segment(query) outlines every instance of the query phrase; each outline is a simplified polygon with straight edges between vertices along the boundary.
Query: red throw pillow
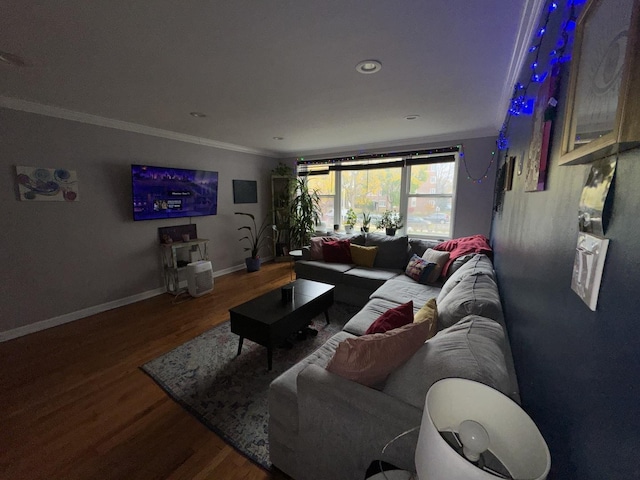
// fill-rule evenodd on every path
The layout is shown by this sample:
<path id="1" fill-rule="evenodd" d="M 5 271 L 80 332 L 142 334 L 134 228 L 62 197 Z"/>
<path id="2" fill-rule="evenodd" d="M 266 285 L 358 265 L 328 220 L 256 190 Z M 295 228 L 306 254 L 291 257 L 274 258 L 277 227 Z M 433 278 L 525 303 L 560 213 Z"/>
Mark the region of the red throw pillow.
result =
<path id="1" fill-rule="evenodd" d="M 347 240 L 337 240 L 323 243 L 322 245 L 323 257 L 325 262 L 334 263 L 344 263 L 349 264 L 353 263 L 352 260 L 350 248 L 350 242 Z"/>
<path id="2" fill-rule="evenodd" d="M 412 323 L 414 319 L 413 308 L 413 303 L 411 299 L 410 301 L 397 307 L 388 310 L 377 318 L 370 326 L 364 334 L 384 333 L 390 330 L 401 327 L 407 324 Z"/>

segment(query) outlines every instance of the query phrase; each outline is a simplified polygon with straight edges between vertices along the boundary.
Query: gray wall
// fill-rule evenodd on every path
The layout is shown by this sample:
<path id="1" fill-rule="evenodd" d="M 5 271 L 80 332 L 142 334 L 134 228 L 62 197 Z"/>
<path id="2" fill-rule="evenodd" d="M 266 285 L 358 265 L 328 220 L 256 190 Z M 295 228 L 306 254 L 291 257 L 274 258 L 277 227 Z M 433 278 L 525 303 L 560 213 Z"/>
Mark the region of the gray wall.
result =
<path id="1" fill-rule="evenodd" d="M 496 267 L 524 408 L 533 418 L 549 445 L 552 457 L 551 479 L 607 480 L 640 478 L 640 464 L 637 460 L 637 450 L 640 445 L 640 357 L 638 343 L 640 336 L 639 308 L 640 234 L 640 149 L 619 155 L 610 225 L 605 235 L 610 241 L 596 313 L 591 311 L 570 288 L 578 230 L 577 220 L 579 200 L 590 166 L 558 166 L 560 139 L 568 76 L 565 70 L 559 97 L 560 110 L 552 140 L 551 163 L 546 190 L 527 194 L 523 190 L 525 173 L 514 178 L 513 190 L 505 193 L 503 211 L 495 216 L 492 236 Z M 522 155 L 529 143 L 532 117 L 512 118 L 510 133 L 510 155 Z"/>
<path id="2" fill-rule="evenodd" d="M 454 216 L 453 238 L 481 234 L 489 237 L 490 233 L 492 217 L 492 208 L 494 196 L 494 185 L 491 179 L 495 178 L 497 166 L 495 162 L 490 165 L 492 153 L 495 149 L 495 137 L 490 137 L 460 140 L 458 143 L 462 144 L 469 174 L 474 178 L 480 177 L 486 172 L 488 179 L 480 182 L 474 182 L 469 180 L 462 158 L 458 166 L 455 209 Z"/>
<path id="3" fill-rule="evenodd" d="M 134 163 L 212 170 L 219 171 L 218 216 L 193 217 L 200 238 L 210 238 L 209 255 L 215 270 L 224 270 L 243 264 L 245 255 L 236 228 L 242 221 L 232 214 L 237 210 L 251 212 L 262 218 L 270 207 L 270 171 L 277 163 L 276 159 L 231 151 L 0 108 L 0 202 L 3 206 L 0 222 L 0 250 L 2 270 L 2 294 L 0 298 L 0 332 L 150 291 L 163 286 L 158 249 L 157 228 L 189 223 L 190 219 L 156 220 L 136 222 L 132 221 L 130 165 Z M 52 167 L 64 167 L 77 170 L 80 202 L 21 202 L 16 199 L 14 184 L 16 165 Z M 232 179 L 258 180 L 258 204 L 233 205 Z"/>

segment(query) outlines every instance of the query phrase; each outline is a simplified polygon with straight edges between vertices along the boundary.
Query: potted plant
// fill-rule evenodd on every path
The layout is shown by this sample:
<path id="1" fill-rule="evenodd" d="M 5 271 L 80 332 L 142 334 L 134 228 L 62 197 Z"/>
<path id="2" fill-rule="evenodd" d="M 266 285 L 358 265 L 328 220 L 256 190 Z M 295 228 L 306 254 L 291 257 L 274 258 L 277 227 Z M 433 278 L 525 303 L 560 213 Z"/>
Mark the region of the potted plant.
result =
<path id="1" fill-rule="evenodd" d="M 382 215 L 381 219 L 377 223 L 376 225 L 378 229 L 385 228 L 386 234 L 390 236 L 395 236 L 396 230 L 403 227 L 403 215 L 395 211 L 386 210 Z"/>
<path id="2" fill-rule="evenodd" d="M 299 177 L 295 182 L 295 193 L 291 201 L 290 218 L 290 239 L 292 248 L 300 248 L 309 244 L 311 236 L 315 233 L 315 226 L 320 222 L 320 199 L 317 189 L 309 190 L 308 181 L 306 177 Z"/>
<path id="3" fill-rule="evenodd" d="M 361 230 L 363 232 L 369 232 L 369 227 L 371 220 L 371 215 L 365 212 L 362 213 L 363 219 Z"/>
<path id="4" fill-rule="evenodd" d="M 346 233 L 351 233 L 353 232 L 353 228 L 357 221 L 357 217 L 356 214 L 352 208 L 349 208 L 346 215 L 345 225 L 345 229 Z"/>
<path id="5" fill-rule="evenodd" d="M 268 220 L 270 215 L 266 216 L 259 228 L 256 223 L 254 214 L 239 212 L 235 212 L 235 214 L 245 216 L 250 218 L 252 224 L 239 227 L 238 231 L 245 231 L 248 234 L 238 240 L 241 241 L 246 240 L 250 246 L 244 247 L 244 251 L 250 251 L 251 256 L 246 258 L 245 261 L 248 272 L 259 271 L 261 263 L 259 252 L 266 246 L 271 238 L 268 234 L 271 225 Z"/>

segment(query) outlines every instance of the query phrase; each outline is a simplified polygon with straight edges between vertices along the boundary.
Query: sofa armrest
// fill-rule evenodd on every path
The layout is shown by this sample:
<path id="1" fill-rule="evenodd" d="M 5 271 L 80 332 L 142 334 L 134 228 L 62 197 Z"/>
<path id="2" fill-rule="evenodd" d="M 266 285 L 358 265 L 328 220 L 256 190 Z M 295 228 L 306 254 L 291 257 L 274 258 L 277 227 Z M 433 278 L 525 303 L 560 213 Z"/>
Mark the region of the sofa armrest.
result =
<path id="1" fill-rule="evenodd" d="M 311 364 L 301 371 L 297 378 L 299 425 L 300 436 L 298 450 L 300 464 L 305 466 L 305 480 L 346 479 L 363 478 L 367 468 L 373 460 L 382 459 L 407 470 L 414 470 L 414 456 L 418 433 L 414 432 L 397 441 L 387 449 L 383 459 L 381 453 L 384 445 L 401 433 L 420 425 L 422 416 L 422 410 L 376 390 L 337 376 L 318 366 Z"/>
<path id="2" fill-rule="evenodd" d="M 302 260 L 312 260 L 311 255 L 310 246 L 305 246 L 301 248 L 302 252 Z"/>

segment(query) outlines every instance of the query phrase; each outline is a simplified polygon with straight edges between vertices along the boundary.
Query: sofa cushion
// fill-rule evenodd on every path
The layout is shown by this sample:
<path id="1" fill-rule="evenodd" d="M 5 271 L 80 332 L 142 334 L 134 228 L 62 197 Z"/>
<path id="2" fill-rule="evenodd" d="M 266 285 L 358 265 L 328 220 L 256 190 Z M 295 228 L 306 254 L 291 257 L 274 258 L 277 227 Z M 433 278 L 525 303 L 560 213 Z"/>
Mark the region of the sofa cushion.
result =
<path id="1" fill-rule="evenodd" d="M 430 273 L 426 280 L 426 283 L 435 283 L 441 275 L 443 267 L 447 262 L 449 258 L 449 252 L 440 252 L 430 248 L 428 248 L 425 252 L 422 257 L 427 262 L 436 264 Z"/>
<path id="2" fill-rule="evenodd" d="M 382 333 L 402 326 L 413 322 L 414 317 L 413 302 L 411 301 L 390 309 L 382 313 L 369 327 L 364 334 L 366 335 L 377 333 Z"/>
<path id="3" fill-rule="evenodd" d="M 452 275 L 468 261 L 472 259 L 476 254 L 468 254 L 457 258 L 451 263 L 448 269 L 447 273 L 446 278 L 448 278 Z"/>
<path id="4" fill-rule="evenodd" d="M 383 388 L 383 392 L 417 407 L 423 409 L 427 392 L 434 383 L 444 378 L 457 377 L 481 382 L 506 394 L 510 394 L 510 381 L 506 366 L 504 349 L 505 339 L 502 327 L 492 320 L 473 315 L 453 326 L 440 332 L 428 341 L 403 365 L 390 374 Z"/>
<path id="5" fill-rule="evenodd" d="M 346 236 L 352 245 L 366 246 L 366 234 L 364 233 L 357 233 L 359 234 L 355 234 L 347 236 Z"/>
<path id="6" fill-rule="evenodd" d="M 436 265 L 435 263 L 430 263 L 418 256 L 413 254 L 407 265 L 405 271 L 405 275 L 422 284 L 427 284 L 426 280 L 433 269 Z"/>
<path id="7" fill-rule="evenodd" d="M 369 326 L 381 315 L 386 311 L 399 305 L 398 302 L 377 298 L 368 301 L 363 308 L 350 319 L 343 328 L 343 330 L 358 336 L 364 335 Z M 418 312 L 419 308 L 414 303 L 414 315 Z"/>
<path id="8" fill-rule="evenodd" d="M 409 257 L 414 254 L 415 254 L 421 257 L 428 248 L 433 248 L 442 242 L 438 240 L 419 239 L 413 238 L 409 238 Z"/>
<path id="9" fill-rule="evenodd" d="M 438 302 L 442 302 L 448 293 L 464 278 L 468 276 L 483 274 L 488 275 L 495 281 L 495 273 L 491 261 L 486 255 L 480 254 L 472 254 L 470 259 L 453 273 L 449 277 L 443 285 L 440 293 L 437 299 Z M 453 264 L 450 268 L 450 272 L 453 268 Z"/>
<path id="10" fill-rule="evenodd" d="M 338 240 L 338 237 L 330 236 L 323 237 L 312 237 L 310 240 L 310 260 L 323 260 L 323 252 L 322 245 L 329 241 L 333 241 Z"/>
<path id="11" fill-rule="evenodd" d="M 372 387 L 378 385 L 385 380 L 390 373 L 410 358 L 426 341 L 429 330 L 429 324 L 424 323 L 411 323 L 386 332 L 346 339 L 339 344 L 334 355 L 326 367 L 328 371 L 366 386 Z"/>
<path id="12" fill-rule="evenodd" d="M 298 374 L 308 365 L 312 363 L 325 368 L 341 341 L 354 336 L 345 332 L 339 332 L 322 345 L 319 349 L 296 364 L 276 378 L 270 385 L 268 394 L 269 402 L 269 414 L 275 420 L 286 430 L 290 432 L 298 432 L 298 427 L 297 387 L 296 382 Z"/>
<path id="13" fill-rule="evenodd" d="M 342 283 L 343 273 L 353 268 L 352 264 L 327 263 L 323 261 L 314 261 L 302 260 L 295 262 L 295 266 L 294 266 L 297 278 L 302 278 L 314 280 L 320 282 L 336 285 Z"/>
<path id="14" fill-rule="evenodd" d="M 502 310 L 497 285 L 491 276 L 483 274 L 464 277 L 438 304 L 438 320 L 440 328 L 450 327 L 465 317 L 472 314 L 483 316 L 502 323 Z"/>
<path id="15" fill-rule="evenodd" d="M 335 241 L 330 241 L 322 243 L 323 258 L 325 262 L 332 263 L 337 263 L 348 264 L 353 263 L 352 260 L 350 248 L 350 244 L 348 240 L 337 240 Z"/>
<path id="16" fill-rule="evenodd" d="M 378 247 L 374 246 L 367 247 L 351 243 L 350 248 L 351 255 L 353 263 L 359 266 L 372 268 L 377 254 Z"/>
<path id="17" fill-rule="evenodd" d="M 360 267 L 355 267 L 345 272 L 342 276 L 341 281 L 345 286 L 349 286 L 366 289 L 370 292 L 373 292 L 387 281 L 398 276 L 401 272 L 397 270 L 372 269 Z"/>
<path id="18" fill-rule="evenodd" d="M 440 288 L 435 286 L 419 284 L 405 276 L 401 276 L 396 279 L 392 279 L 386 282 L 379 288 L 371 294 L 371 299 L 376 298 L 380 298 L 399 303 L 407 303 L 409 300 L 413 300 L 415 306 L 421 308 L 429 299 L 439 296 Z"/>
<path id="19" fill-rule="evenodd" d="M 373 267 L 380 268 L 404 269 L 406 265 L 408 246 L 408 236 L 389 236 L 385 234 L 377 233 L 370 233 L 366 235 L 366 246 L 377 246 L 378 250 Z"/>

